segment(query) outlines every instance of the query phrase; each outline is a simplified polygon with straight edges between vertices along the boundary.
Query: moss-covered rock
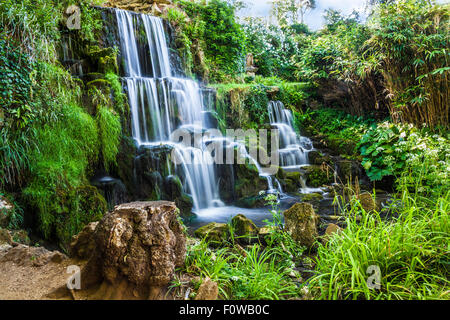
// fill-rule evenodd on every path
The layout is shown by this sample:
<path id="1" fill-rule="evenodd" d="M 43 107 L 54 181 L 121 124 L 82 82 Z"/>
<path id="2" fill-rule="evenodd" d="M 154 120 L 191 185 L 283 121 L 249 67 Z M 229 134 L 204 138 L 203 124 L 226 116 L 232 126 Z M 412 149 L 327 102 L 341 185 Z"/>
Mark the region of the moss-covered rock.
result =
<path id="1" fill-rule="evenodd" d="M 183 192 L 183 188 L 182 183 L 179 177 L 175 175 L 170 175 L 164 178 L 164 191 L 166 195 L 169 199 L 167 200 L 174 199 L 181 196 Z"/>
<path id="2" fill-rule="evenodd" d="M 238 238 L 238 241 L 245 243 L 249 243 L 257 238 L 258 233 L 258 229 L 252 220 L 251 220 L 242 214 L 238 214 L 232 218 L 231 223 L 233 227 L 234 233 Z"/>
<path id="3" fill-rule="evenodd" d="M 302 180 L 302 174 L 299 172 L 292 172 L 286 171 L 284 175 L 286 177 L 282 180 L 283 186 L 283 190 L 287 192 L 296 192 L 302 185 L 301 178 Z"/>
<path id="4" fill-rule="evenodd" d="M 264 207 L 266 204 L 265 196 L 263 195 L 258 195 L 258 196 L 242 198 L 238 199 L 235 203 L 236 206 L 244 208 L 257 208 Z"/>
<path id="5" fill-rule="evenodd" d="M 213 222 L 201 227 L 194 232 L 195 236 L 199 238 L 204 239 L 213 247 L 217 247 L 221 245 L 228 240 L 230 235 L 229 230 L 229 226 L 224 223 L 219 223 Z"/>
<path id="6" fill-rule="evenodd" d="M 180 196 L 174 199 L 174 201 L 176 205 L 180 210 L 180 212 L 181 216 L 185 217 L 189 217 L 192 215 L 193 201 L 192 197 L 189 195 L 183 192 Z"/>
<path id="7" fill-rule="evenodd" d="M 326 164 L 327 165 L 333 165 L 333 163 L 334 163 L 332 158 L 330 155 L 326 155 L 319 151 L 313 150 L 315 151 L 310 151 L 308 154 L 309 161 L 311 164 L 318 165 Z"/>
<path id="8" fill-rule="evenodd" d="M 106 73 L 111 72 L 118 73 L 117 55 L 117 51 L 113 48 L 101 48 L 98 46 L 90 46 L 87 55 L 89 59 L 90 64 L 97 70 L 101 73 Z"/>
<path id="9" fill-rule="evenodd" d="M 242 198 L 255 197 L 260 194 L 259 193 L 259 192 L 267 189 L 267 181 L 264 177 L 260 177 L 258 174 L 258 176 L 252 179 L 240 179 L 236 181 L 235 188 L 235 193 L 237 198 Z"/>
<path id="10" fill-rule="evenodd" d="M 341 182 L 345 183 L 349 180 L 352 180 L 357 177 L 361 178 L 363 173 L 363 170 L 358 160 L 339 159 L 336 163 L 337 165 L 337 171 L 339 178 L 343 181 Z"/>
<path id="11" fill-rule="evenodd" d="M 372 211 L 377 210 L 377 205 L 375 200 L 372 195 L 368 192 L 364 192 L 358 195 L 358 199 L 360 203 L 362 208 L 367 212 L 371 212 Z"/>
<path id="12" fill-rule="evenodd" d="M 323 195 L 320 193 L 309 193 L 305 194 L 299 194 L 299 196 L 302 202 L 306 202 L 311 203 L 316 209 L 319 204 L 322 199 L 323 201 Z"/>
<path id="13" fill-rule="evenodd" d="M 318 221 L 318 217 L 315 213 L 313 208 L 311 204 L 307 203 L 295 203 L 291 208 L 287 210 L 283 213 L 285 221 L 285 229 L 292 237 L 296 241 L 301 245 L 308 247 L 312 247 L 315 241 L 318 236 L 317 225 Z"/>
<path id="14" fill-rule="evenodd" d="M 321 166 L 316 165 L 312 165 L 308 166 L 302 167 L 305 172 L 305 177 L 307 186 L 312 187 L 319 187 L 333 182 L 333 173 L 325 168 Z"/>
<path id="15" fill-rule="evenodd" d="M 325 232 L 321 239 L 322 243 L 325 244 L 329 241 L 329 240 L 334 234 L 342 232 L 343 229 L 339 226 L 335 224 L 331 223 L 327 225 Z"/>

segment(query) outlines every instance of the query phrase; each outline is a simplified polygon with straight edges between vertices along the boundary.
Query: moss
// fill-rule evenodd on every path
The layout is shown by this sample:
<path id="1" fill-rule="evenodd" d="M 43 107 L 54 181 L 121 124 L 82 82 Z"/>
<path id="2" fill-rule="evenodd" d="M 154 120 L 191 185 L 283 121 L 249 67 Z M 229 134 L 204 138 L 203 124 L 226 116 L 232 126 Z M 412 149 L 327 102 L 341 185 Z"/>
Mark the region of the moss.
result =
<path id="1" fill-rule="evenodd" d="M 109 72 L 105 74 L 105 78 L 109 83 L 113 92 L 114 102 L 114 109 L 122 114 L 125 112 L 126 96 L 123 92 L 123 89 L 121 83 L 117 74 L 112 72 Z"/>
<path id="2" fill-rule="evenodd" d="M 315 202 L 319 201 L 323 199 L 323 195 L 319 193 L 308 193 L 310 194 L 306 194 L 302 195 L 301 200 L 305 202 Z"/>
<path id="3" fill-rule="evenodd" d="M 86 85 L 88 89 L 96 88 L 106 96 L 109 96 L 110 90 L 109 82 L 106 80 L 102 78 L 98 79 L 96 79 L 88 82 Z"/>
<path id="4" fill-rule="evenodd" d="M 90 62 L 98 72 L 106 74 L 110 72 L 118 74 L 117 54 L 117 50 L 114 48 L 101 48 L 98 46 L 90 46 L 87 54 L 89 58 Z"/>
<path id="5" fill-rule="evenodd" d="M 238 237 L 238 241 L 246 243 L 250 243 L 252 239 L 257 237 L 258 233 L 258 229 L 254 223 L 249 219 L 243 215 L 242 214 L 238 214 L 232 218 L 231 225 L 232 223 L 234 233 Z"/>
<path id="6" fill-rule="evenodd" d="M 219 223 L 213 222 L 201 227 L 194 232 L 195 236 L 202 239 L 205 239 L 211 246 L 216 247 L 221 245 L 229 239 L 230 234 L 228 225 L 224 223 Z"/>
<path id="7" fill-rule="evenodd" d="M 101 153 L 105 170 L 108 171 L 112 166 L 117 164 L 116 157 L 118 153 L 121 134 L 121 124 L 119 116 L 112 110 L 102 106 L 99 106 L 97 110 L 97 123 L 99 131 Z"/>
<path id="8" fill-rule="evenodd" d="M 177 197 L 174 201 L 177 206 L 180 210 L 181 215 L 184 217 L 190 217 L 192 214 L 193 201 L 192 197 L 185 193 L 182 193 L 181 196 Z"/>
<path id="9" fill-rule="evenodd" d="M 295 203 L 291 208 L 287 210 L 283 213 L 285 220 L 285 227 L 288 233 L 291 234 L 292 238 L 296 241 L 301 245 L 308 247 L 312 247 L 315 241 L 318 236 L 317 227 L 318 218 L 314 211 L 312 205 L 308 203 Z"/>
<path id="10" fill-rule="evenodd" d="M 107 205 L 106 201 L 96 188 L 89 185 L 77 187 L 73 192 L 69 192 L 66 196 L 66 203 L 61 206 L 62 211 L 56 218 L 56 236 L 63 248 L 69 243 L 72 237 L 80 232 L 84 226 L 91 222 L 99 221 L 107 211 Z"/>
<path id="11" fill-rule="evenodd" d="M 288 171 L 284 173 L 284 178 L 281 182 L 283 183 L 284 190 L 287 192 L 296 192 L 301 186 L 301 173 L 299 172 L 288 172 Z"/>

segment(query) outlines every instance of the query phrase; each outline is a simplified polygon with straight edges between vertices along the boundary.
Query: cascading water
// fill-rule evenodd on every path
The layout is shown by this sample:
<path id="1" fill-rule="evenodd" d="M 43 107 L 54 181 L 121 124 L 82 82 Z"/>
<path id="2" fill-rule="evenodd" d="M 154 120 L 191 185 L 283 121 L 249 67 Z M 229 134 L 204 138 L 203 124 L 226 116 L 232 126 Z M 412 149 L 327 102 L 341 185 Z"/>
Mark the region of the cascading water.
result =
<path id="1" fill-rule="evenodd" d="M 270 124 L 279 130 L 280 142 L 279 156 L 280 158 L 280 166 L 284 169 L 290 171 L 297 170 L 303 166 L 308 164 L 308 152 L 312 150 L 313 146 L 311 140 L 305 137 L 299 136 L 294 130 L 292 114 L 290 110 L 286 109 L 281 101 L 270 101 L 268 105 Z"/>
<path id="2" fill-rule="evenodd" d="M 223 205 L 219 197 L 215 168 L 210 154 L 204 151 L 207 146 L 202 142 L 193 146 L 170 140 L 174 131 L 180 128 L 195 133 L 197 129 L 202 127 L 204 110 L 203 101 L 200 88 L 197 83 L 189 79 L 173 77 L 163 24 L 160 18 L 142 14 L 138 14 L 123 10 L 115 9 L 119 33 L 121 52 L 125 64 L 123 81 L 127 89 L 132 118 L 132 134 L 138 146 L 151 148 L 163 145 L 169 145 L 173 147 L 178 161 L 177 169 L 184 178 L 184 188 L 192 197 L 195 211 L 205 208 Z M 145 32 L 145 37 L 137 31 L 139 25 Z"/>

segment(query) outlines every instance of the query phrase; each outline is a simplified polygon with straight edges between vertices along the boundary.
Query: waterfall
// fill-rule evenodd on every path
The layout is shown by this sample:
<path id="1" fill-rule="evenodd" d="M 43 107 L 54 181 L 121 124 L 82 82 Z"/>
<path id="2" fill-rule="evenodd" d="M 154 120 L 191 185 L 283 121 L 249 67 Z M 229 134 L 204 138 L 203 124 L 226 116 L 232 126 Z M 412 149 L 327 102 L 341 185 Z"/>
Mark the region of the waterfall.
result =
<path id="1" fill-rule="evenodd" d="M 303 166 L 308 164 L 308 152 L 312 150 L 313 146 L 311 140 L 305 137 L 299 136 L 294 130 L 292 114 L 290 110 L 286 109 L 281 101 L 270 101 L 268 105 L 269 118 L 271 125 L 279 130 L 280 140 L 280 148 L 278 152 L 280 159 L 280 166 L 286 170 L 297 170 Z"/>
<path id="2" fill-rule="evenodd" d="M 157 147 L 161 145 L 170 145 L 173 149 L 177 159 L 177 165 L 176 169 L 183 178 L 184 190 L 192 196 L 195 211 L 205 208 L 223 205 L 219 197 L 215 168 L 210 154 L 206 151 L 206 144 L 202 142 L 196 145 L 187 145 L 171 139 L 174 131 L 181 128 L 194 133 L 204 122 L 203 116 L 205 112 L 201 90 L 196 82 L 190 79 L 174 77 L 171 68 L 168 47 L 162 20 L 156 17 L 115 9 L 118 28 L 121 53 L 124 63 L 124 73 L 123 80 L 128 95 L 131 112 L 132 124 L 132 134 L 138 147 L 148 148 Z"/>

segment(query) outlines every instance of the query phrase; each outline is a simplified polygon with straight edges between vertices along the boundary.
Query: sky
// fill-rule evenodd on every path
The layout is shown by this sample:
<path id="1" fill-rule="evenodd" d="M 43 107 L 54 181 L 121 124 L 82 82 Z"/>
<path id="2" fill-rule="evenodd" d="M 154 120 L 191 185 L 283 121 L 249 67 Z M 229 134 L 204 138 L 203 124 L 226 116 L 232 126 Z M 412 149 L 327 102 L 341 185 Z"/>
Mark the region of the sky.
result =
<path id="1" fill-rule="evenodd" d="M 344 15 L 348 15 L 354 10 L 360 11 L 363 17 L 366 0 L 316 0 L 316 9 L 309 11 L 305 17 L 305 22 L 311 30 L 317 30 L 321 28 L 323 24 L 323 16 L 325 9 L 331 8 L 336 10 L 340 10 Z M 269 16 L 269 12 L 271 7 L 271 0 L 244 0 L 249 4 L 249 8 L 244 9 L 237 14 L 241 16 L 265 17 Z M 441 3 L 449 2 L 449 0 L 437 0 Z"/>

